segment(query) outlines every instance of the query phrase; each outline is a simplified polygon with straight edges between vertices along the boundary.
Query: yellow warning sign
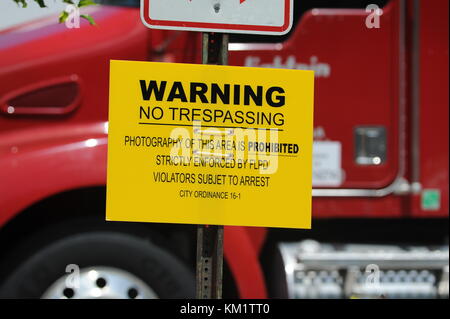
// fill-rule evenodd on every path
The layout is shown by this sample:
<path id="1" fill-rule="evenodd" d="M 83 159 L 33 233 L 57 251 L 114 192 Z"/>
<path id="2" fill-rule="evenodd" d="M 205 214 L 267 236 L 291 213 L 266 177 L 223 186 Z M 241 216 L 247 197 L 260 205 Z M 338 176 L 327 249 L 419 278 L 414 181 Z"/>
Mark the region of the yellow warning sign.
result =
<path id="1" fill-rule="evenodd" d="M 110 61 L 110 89 L 107 187 L 107 220 L 144 222 L 275 227 L 286 228 L 310 228 L 311 223 L 313 113 L 314 76 L 312 71 L 270 69 L 201 65 L 122 61 Z"/>

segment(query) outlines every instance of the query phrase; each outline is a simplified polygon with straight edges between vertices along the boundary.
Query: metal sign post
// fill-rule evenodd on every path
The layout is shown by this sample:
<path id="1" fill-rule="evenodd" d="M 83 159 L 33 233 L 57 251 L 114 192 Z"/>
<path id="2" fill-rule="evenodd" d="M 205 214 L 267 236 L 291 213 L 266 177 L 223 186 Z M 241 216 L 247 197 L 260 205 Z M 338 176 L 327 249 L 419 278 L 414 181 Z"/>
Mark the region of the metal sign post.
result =
<path id="1" fill-rule="evenodd" d="M 197 232 L 197 270 L 196 291 L 197 299 L 222 299 L 222 294 L 223 255 L 224 230 L 223 226 L 217 226 L 199 225 Z M 203 33 L 202 64 L 228 65 L 228 34 L 216 33 Z"/>
<path id="2" fill-rule="evenodd" d="M 223 258 L 223 248 L 224 230 L 223 226 L 215 226 L 199 225 L 197 232 L 197 266 L 196 291 L 197 299 L 222 299 L 222 280 Z"/>

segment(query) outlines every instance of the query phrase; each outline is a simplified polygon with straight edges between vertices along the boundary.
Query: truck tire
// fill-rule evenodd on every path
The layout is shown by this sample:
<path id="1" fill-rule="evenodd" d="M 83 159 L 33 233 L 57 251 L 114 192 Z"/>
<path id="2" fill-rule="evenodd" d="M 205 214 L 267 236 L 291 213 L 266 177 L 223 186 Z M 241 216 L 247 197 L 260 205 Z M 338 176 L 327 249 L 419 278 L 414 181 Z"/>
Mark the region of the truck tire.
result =
<path id="1" fill-rule="evenodd" d="M 65 237 L 50 244 L 40 250 L 20 265 L 6 280 L 0 289 L 0 298 L 41 298 L 48 294 L 49 288 L 57 286 L 58 281 L 66 286 L 68 272 L 67 267 L 74 267 L 80 269 L 93 269 L 106 267 L 106 272 L 112 269 L 116 269 L 114 275 L 123 273 L 130 277 L 135 278 L 135 282 L 143 282 L 153 293 L 155 298 L 193 298 L 195 283 L 192 273 L 175 257 L 164 250 L 145 240 L 129 234 L 106 231 L 91 231 Z M 62 298 L 77 298 L 77 290 L 67 291 L 61 288 L 55 291 Z M 99 291 L 109 283 L 102 277 L 102 281 L 97 280 Z M 132 294 L 128 293 L 129 299 L 139 297 L 139 291 L 133 288 Z M 106 299 L 112 296 L 101 296 Z"/>

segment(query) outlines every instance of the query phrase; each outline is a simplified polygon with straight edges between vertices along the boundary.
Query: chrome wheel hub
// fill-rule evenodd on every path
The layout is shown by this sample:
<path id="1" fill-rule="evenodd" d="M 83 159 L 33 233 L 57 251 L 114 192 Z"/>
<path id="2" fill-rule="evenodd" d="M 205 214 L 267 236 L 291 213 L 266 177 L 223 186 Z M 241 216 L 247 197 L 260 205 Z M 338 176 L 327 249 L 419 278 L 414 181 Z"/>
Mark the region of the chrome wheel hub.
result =
<path id="1" fill-rule="evenodd" d="M 99 266 L 97 267 L 84 268 L 66 275 L 60 278 L 50 286 L 41 298 L 46 299 L 154 299 L 158 298 L 157 294 L 144 282 L 134 275 L 126 271 L 116 268 Z"/>

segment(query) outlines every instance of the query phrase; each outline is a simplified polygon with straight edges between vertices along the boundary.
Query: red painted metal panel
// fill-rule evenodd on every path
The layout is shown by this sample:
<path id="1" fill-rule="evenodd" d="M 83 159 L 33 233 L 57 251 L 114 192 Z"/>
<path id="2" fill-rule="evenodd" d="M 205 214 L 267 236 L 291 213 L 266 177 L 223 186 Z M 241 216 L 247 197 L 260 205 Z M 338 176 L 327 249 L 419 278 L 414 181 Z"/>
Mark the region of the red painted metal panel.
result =
<path id="1" fill-rule="evenodd" d="M 234 65 L 285 67 L 295 67 L 296 63 L 316 70 L 315 114 L 314 126 L 325 129 L 327 139 L 342 142 L 342 159 L 345 178 L 342 188 L 382 188 L 393 182 L 397 175 L 398 169 L 399 127 L 398 67 L 399 27 L 399 1 L 394 1 L 385 8 L 380 29 L 368 29 L 365 24 L 367 13 L 361 9 L 318 9 L 307 12 L 302 18 L 294 34 L 285 44 L 233 44 L 230 63 Z M 388 138 L 388 158 L 385 164 L 377 166 L 361 166 L 356 163 L 354 157 L 354 130 L 356 126 L 386 126 Z"/>
<path id="2" fill-rule="evenodd" d="M 436 0 L 434 1 L 420 1 L 420 31 L 419 35 L 420 47 L 420 145 L 420 182 L 423 190 L 436 190 L 440 192 L 440 209 L 427 210 L 422 207 L 420 194 L 414 197 L 413 204 L 413 217 L 448 217 L 449 211 L 449 89 L 449 0 Z"/>
<path id="3" fill-rule="evenodd" d="M 224 240 L 224 254 L 227 260 L 232 273 L 236 281 L 239 294 L 241 298 L 250 299 L 262 299 L 267 298 L 267 295 L 264 276 L 259 261 L 259 255 L 252 241 L 251 236 L 247 231 L 248 229 L 244 227 L 225 227 Z"/>
<path id="4" fill-rule="evenodd" d="M 24 209 L 38 201 L 64 191 L 86 187 L 104 185 L 106 178 L 106 147 L 107 139 L 105 122 L 95 124 L 61 125 L 50 128 L 45 127 L 27 129 L 0 135 L 0 221 L 0 227 Z"/>
<path id="5" fill-rule="evenodd" d="M 354 188 L 379 189 L 388 186 L 399 176 L 400 134 L 405 134 L 404 130 L 400 132 L 399 122 L 400 110 L 399 106 L 400 96 L 399 52 L 400 40 L 400 1 L 393 0 L 383 10 L 380 29 L 370 29 L 365 26 L 366 12 L 361 9 L 322 9 L 309 11 L 302 18 L 293 35 L 286 43 L 272 44 L 251 43 L 233 44 L 230 61 L 235 65 L 259 66 L 266 67 L 310 68 L 316 71 L 315 113 L 314 126 L 325 130 L 325 137 L 320 139 L 342 143 L 342 166 L 345 173 L 345 179 L 340 188 L 350 189 Z M 384 198 L 314 198 L 313 203 L 313 216 L 317 218 L 340 217 L 404 217 L 407 206 L 402 198 L 392 196 Z M 361 166 L 355 162 L 355 148 L 354 129 L 358 126 L 384 126 L 387 131 L 387 163 L 377 166 Z"/>

